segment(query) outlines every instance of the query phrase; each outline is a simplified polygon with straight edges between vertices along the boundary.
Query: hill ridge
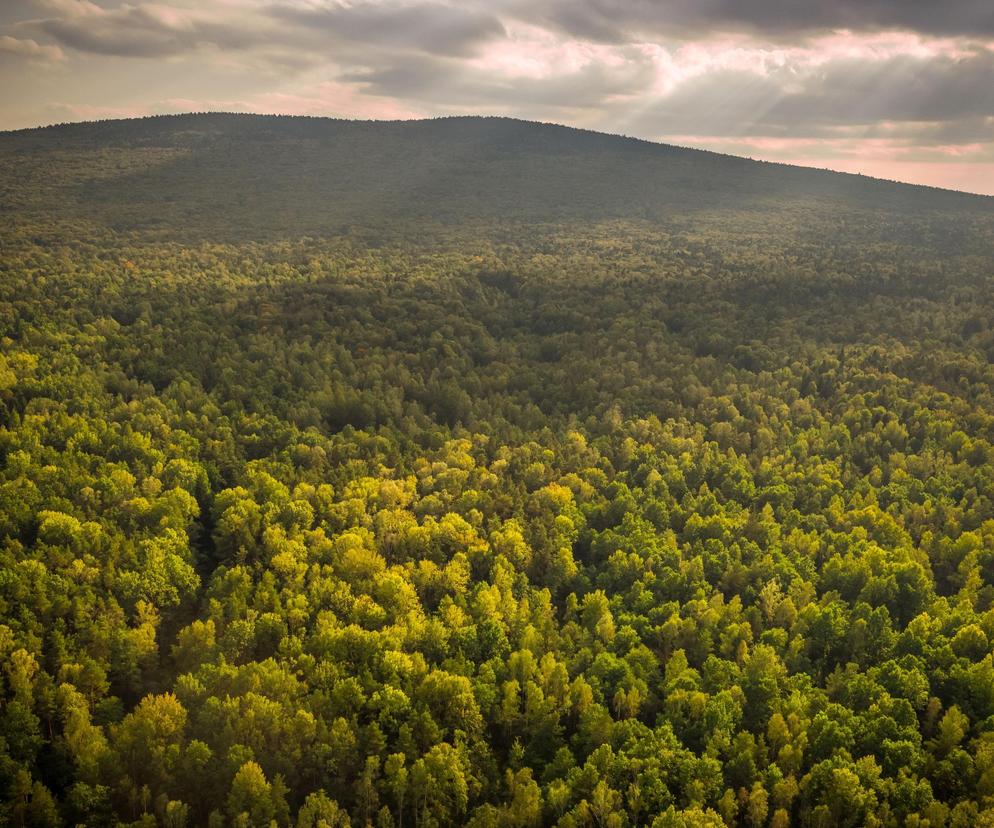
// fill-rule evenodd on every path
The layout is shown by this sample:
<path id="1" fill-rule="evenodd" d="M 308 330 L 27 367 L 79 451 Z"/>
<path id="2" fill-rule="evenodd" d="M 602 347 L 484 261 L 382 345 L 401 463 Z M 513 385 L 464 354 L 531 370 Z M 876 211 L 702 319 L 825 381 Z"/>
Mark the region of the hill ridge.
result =
<path id="1" fill-rule="evenodd" d="M 407 121 L 383 121 L 227 113 L 193 113 L 88 122 L 0 134 L 0 188 L 18 219 L 44 218 L 43 224 L 78 234 L 83 225 L 95 232 L 143 232 L 162 237 L 228 240 L 340 235 L 361 228 L 392 236 L 445 230 L 491 235 L 495 229 L 515 224 L 577 226 L 616 221 L 674 228 L 705 214 L 762 233 L 778 222 L 835 221 L 847 216 L 856 224 L 901 223 L 918 214 L 994 215 L 994 198 L 825 170 L 762 161 L 555 124 L 494 116 L 457 116 Z"/>
<path id="2" fill-rule="evenodd" d="M 428 116 L 422 118 L 396 119 L 353 118 L 317 115 L 241 112 L 224 110 L 207 110 L 139 116 L 61 122 L 11 130 L 0 130 L 0 141 L 4 136 L 35 134 L 63 130 L 87 129 L 132 124 L 169 123 L 191 119 L 226 118 L 249 121 L 254 120 L 277 123 L 296 122 L 319 125 L 408 126 L 441 123 L 480 123 L 495 122 L 560 131 L 566 134 L 587 136 L 657 149 L 698 153 L 703 155 L 784 169 L 815 172 L 923 190 L 957 194 L 994 202 L 994 195 L 984 194 L 833 169 L 751 157 L 706 148 L 655 140 L 619 132 L 611 132 L 555 122 L 489 114 Z"/>

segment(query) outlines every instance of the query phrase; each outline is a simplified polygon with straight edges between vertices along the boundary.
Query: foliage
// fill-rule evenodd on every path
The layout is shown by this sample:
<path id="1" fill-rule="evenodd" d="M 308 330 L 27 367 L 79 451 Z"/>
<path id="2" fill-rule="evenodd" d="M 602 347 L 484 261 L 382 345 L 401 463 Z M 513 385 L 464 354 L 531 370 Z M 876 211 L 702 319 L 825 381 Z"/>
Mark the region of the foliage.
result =
<path id="1" fill-rule="evenodd" d="M 13 221 L 0 227 L 0 794 L 8 825 L 470 826 L 971 825 L 994 821 L 994 332 L 991 322 L 994 210 L 988 201 L 499 121 L 438 121 L 416 127 L 196 116 L 0 135 L 0 184 Z"/>

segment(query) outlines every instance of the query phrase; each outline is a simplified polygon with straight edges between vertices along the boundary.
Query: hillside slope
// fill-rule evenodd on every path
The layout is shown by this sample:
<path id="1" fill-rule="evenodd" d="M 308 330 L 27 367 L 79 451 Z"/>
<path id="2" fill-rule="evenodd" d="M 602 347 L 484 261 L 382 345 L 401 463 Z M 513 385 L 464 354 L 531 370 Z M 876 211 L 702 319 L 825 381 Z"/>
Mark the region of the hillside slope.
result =
<path id="1" fill-rule="evenodd" d="M 872 224 L 892 216 L 944 213 L 994 216 L 994 199 L 822 171 L 760 162 L 552 125 L 498 118 L 450 118 L 420 121 L 381 122 L 223 114 L 204 114 L 68 125 L 0 134 L 0 186 L 7 209 L 21 218 L 34 213 L 56 223 L 88 223 L 120 231 L 140 230 L 175 236 L 235 239 L 334 234 L 357 228 L 397 233 L 429 225 L 494 227 L 523 222 L 553 223 L 624 220 L 666 224 L 699 212 L 786 214 L 799 208 L 820 219 L 834 214 L 875 214 Z"/>

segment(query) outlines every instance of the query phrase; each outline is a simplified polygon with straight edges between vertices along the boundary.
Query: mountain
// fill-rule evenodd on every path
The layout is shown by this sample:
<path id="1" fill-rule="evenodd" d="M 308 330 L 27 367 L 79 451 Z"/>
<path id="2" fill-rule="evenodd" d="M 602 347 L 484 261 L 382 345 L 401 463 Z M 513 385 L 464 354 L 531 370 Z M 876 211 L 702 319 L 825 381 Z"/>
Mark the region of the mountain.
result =
<path id="1" fill-rule="evenodd" d="M 761 162 L 564 127 L 502 118 L 460 117 L 418 121 L 380 122 L 227 114 L 201 114 L 65 125 L 0 134 L 0 181 L 6 206 L 20 220 L 37 212 L 56 222 L 84 223 L 117 231 L 143 231 L 163 236 L 237 239 L 334 234 L 357 228 L 400 233 L 432 226 L 498 228 L 519 223 L 635 221 L 667 225 L 701 212 L 789 218 L 798 208 L 820 221 L 841 215 L 876 224 L 937 212 L 989 217 L 994 211 L 994 199 L 829 172 Z M 883 234 L 900 231 L 880 226 Z"/>

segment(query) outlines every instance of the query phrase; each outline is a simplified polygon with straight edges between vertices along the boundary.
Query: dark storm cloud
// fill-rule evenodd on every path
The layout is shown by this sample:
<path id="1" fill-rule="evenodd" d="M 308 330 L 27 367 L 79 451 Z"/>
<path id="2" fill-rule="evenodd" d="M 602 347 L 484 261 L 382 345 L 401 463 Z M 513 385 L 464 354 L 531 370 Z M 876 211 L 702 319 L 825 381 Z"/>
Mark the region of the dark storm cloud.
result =
<path id="1" fill-rule="evenodd" d="M 300 7 L 288 5 L 275 5 L 268 11 L 273 18 L 320 33 L 337 41 L 355 41 L 403 49 L 416 49 L 438 54 L 465 55 L 482 42 L 504 36 L 504 26 L 497 17 L 469 6 L 447 6 L 436 2 L 402 6 L 364 5 L 329 5 L 321 7 Z"/>
<path id="2" fill-rule="evenodd" d="M 781 39 L 841 29 L 859 32 L 887 30 L 912 31 L 927 35 L 985 37 L 994 36 L 994 2 L 990 0 L 846 0 L 583 0 L 546 0 L 538 2 L 519 2 L 515 1 L 504 8 L 514 15 L 556 28 L 577 37 L 604 42 L 623 42 L 640 36 L 681 37 L 712 32 L 743 32 Z"/>

